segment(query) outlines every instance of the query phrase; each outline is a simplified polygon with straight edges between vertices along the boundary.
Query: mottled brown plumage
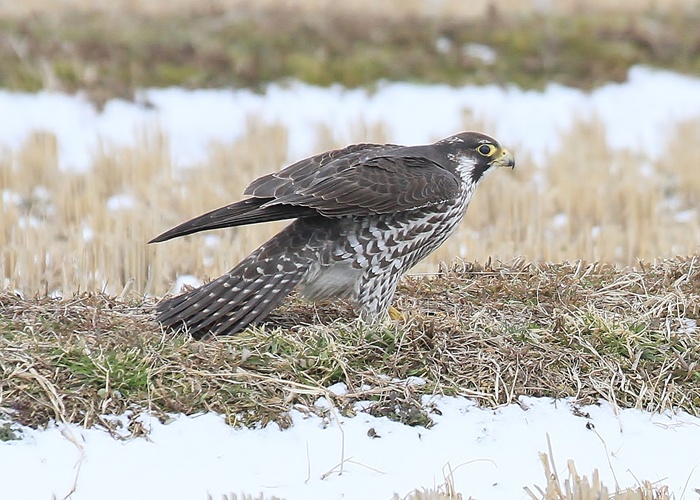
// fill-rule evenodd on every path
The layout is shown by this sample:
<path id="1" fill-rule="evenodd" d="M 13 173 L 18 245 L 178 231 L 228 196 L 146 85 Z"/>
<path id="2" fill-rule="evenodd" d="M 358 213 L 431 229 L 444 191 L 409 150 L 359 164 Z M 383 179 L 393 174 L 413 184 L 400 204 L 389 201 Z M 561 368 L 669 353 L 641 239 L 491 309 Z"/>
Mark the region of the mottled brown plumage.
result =
<path id="1" fill-rule="evenodd" d="M 284 219 L 295 219 L 292 223 L 223 276 L 196 289 L 158 304 L 158 319 L 165 327 L 182 328 L 198 338 L 210 335 L 235 333 L 248 325 L 260 322 L 297 286 L 308 300 L 348 298 L 366 322 L 385 318 L 400 276 L 436 248 L 452 233 L 463 216 L 476 186 L 491 166 L 514 166 L 513 156 L 492 138 L 475 132 L 464 132 L 429 145 L 413 146 L 357 144 L 304 159 L 280 171 L 256 179 L 244 192 L 249 198 L 212 211 L 179 225 L 152 240 L 158 242 L 200 231 Z"/>

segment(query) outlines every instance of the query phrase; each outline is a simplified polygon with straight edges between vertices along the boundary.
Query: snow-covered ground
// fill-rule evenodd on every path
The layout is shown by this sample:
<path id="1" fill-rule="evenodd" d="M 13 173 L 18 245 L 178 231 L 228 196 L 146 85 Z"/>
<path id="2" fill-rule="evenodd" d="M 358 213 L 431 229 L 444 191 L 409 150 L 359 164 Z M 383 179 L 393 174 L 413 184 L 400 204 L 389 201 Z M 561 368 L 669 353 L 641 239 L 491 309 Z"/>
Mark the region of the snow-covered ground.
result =
<path id="1" fill-rule="evenodd" d="M 566 400 L 523 398 L 520 403 L 494 410 L 482 409 L 463 398 L 434 398 L 441 415 L 433 414 L 434 428 L 410 427 L 362 413 L 352 418 L 323 419 L 293 411 L 293 427 L 281 432 L 275 424 L 259 430 L 230 429 L 219 415 L 181 416 L 166 425 L 145 416 L 142 420 L 151 430 L 149 437 L 120 442 L 100 430 L 60 425 L 45 431 L 26 430 L 23 441 L 0 443 L 0 498 L 17 499 L 62 498 L 74 489 L 71 499 L 190 499 L 244 492 L 293 499 L 389 499 L 394 492 L 402 496 L 416 488 L 440 486 L 450 477 L 458 491 L 478 499 L 507 499 L 528 498 L 522 488 L 547 485 L 538 452 L 548 453 L 548 435 L 561 479 L 567 478 L 567 459 L 573 459 L 579 473 L 589 476 L 596 467 L 608 488 L 632 486 L 644 479 L 668 485 L 678 498 L 697 498 L 692 489 L 700 487 L 700 420 L 685 414 L 653 414 L 631 409 L 616 411 L 608 404 L 583 408 L 589 417 L 574 416 Z M 367 434 L 373 428 L 376 437 Z"/>
<path id="2" fill-rule="evenodd" d="M 362 125 L 384 124 L 389 141 L 416 145 L 449 136 L 463 128 L 463 114 L 466 109 L 477 119 L 485 123 L 486 130 L 517 153 L 530 152 L 536 161 L 558 146 L 558 137 L 579 119 L 596 117 L 606 126 L 607 140 L 612 148 L 628 148 L 656 157 L 664 151 L 667 135 L 680 120 L 700 119 L 700 79 L 642 67 L 631 69 L 628 81 L 618 84 L 607 84 L 589 93 L 552 84 L 543 92 L 524 91 L 514 87 L 472 86 L 457 88 L 399 83 L 381 83 L 376 91 L 319 88 L 297 83 L 269 86 L 264 94 L 256 94 L 248 90 L 214 90 L 152 89 L 139 92 L 138 103 L 117 100 L 109 101 L 101 113 L 84 98 L 55 93 L 23 94 L 0 91 L 0 147 L 15 149 L 35 130 L 51 131 L 57 138 L 61 167 L 83 169 L 91 165 L 91 155 L 103 145 L 127 146 L 138 143 L 144 133 L 162 131 L 169 139 L 173 161 L 183 166 L 205 159 L 211 141 L 230 142 L 244 134 L 250 116 L 285 126 L 289 129 L 289 161 L 315 153 L 319 126 L 328 126 L 340 140 L 351 142 Z"/>
<path id="3" fill-rule="evenodd" d="M 523 486 L 545 485 L 538 452 L 546 452 L 549 434 L 559 472 L 565 476 L 567 458 L 573 458 L 580 473 L 589 474 L 597 467 L 606 485 L 625 487 L 644 479 L 668 484 L 678 498 L 694 498 L 700 477 L 700 419 L 684 414 L 652 414 L 634 410 L 616 410 L 607 404 L 583 409 L 591 418 L 574 416 L 567 401 L 524 399 L 521 404 L 488 411 L 460 398 L 435 398 L 442 415 L 433 415 L 436 425 L 430 429 L 407 427 L 360 412 L 356 417 L 325 420 L 293 413 L 294 427 L 283 432 L 273 425 L 263 429 L 233 430 L 217 415 L 177 417 L 166 426 L 143 415 L 150 436 L 124 442 L 113 439 L 104 430 L 58 425 L 40 431 L 26 429 L 21 441 L 0 442 L 0 498 L 63 498 L 75 489 L 70 498 L 205 498 L 208 492 L 216 499 L 225 493 L 263 493 L 293 499 L 388 498 L 395 492 L 404 495 L 412 489 L 442 484 L 451 472 L 457 490 L 477 498 L 524 498 Z M 606 85 L 588 93 L 551 84 L 543 93 L 491 86 L 456 88 L 383 83 L 374 91 L 315 88 L 301 84 L 271 85 L 263 96 L 244 90 L 143 90 L 137 103 L 110 101 L 101 113 L 82 98 L 53 93 L 21 94 L 0 91 L 0 149 L 16 150 L 35 129 L 56 134 L 62 168 L 85 169 L 100 144 L 129 145 L 138 142 L 144 133 L 160 130 L 169 138 L 173 160 L 184 166 L 204 159 L 210 141 L 230 142 L 243 134 L 250 116 L 289 127 L 290 160 L 315 152 L 318 125 L 326 125 L 340 138 L 353 139 L 353 131 L 363 124 L 384 123 L 390 141 L 414 144 L 450 135 L 461 128 L 464 108 L 487 124 L 487 130 L 512 149 L 529 152 L 536 161 L 557 147 L 557 137 L 579 118 L 598 117 L 606 127 L 608 143 L 615 148 L 629 148 L 655 157 L 663 152 L 667 132 L 681 120 L 700 119 L 700 79 L 636 67 L 626 83 Z M 367 435 L 373 428 L 378 438 Z"/>

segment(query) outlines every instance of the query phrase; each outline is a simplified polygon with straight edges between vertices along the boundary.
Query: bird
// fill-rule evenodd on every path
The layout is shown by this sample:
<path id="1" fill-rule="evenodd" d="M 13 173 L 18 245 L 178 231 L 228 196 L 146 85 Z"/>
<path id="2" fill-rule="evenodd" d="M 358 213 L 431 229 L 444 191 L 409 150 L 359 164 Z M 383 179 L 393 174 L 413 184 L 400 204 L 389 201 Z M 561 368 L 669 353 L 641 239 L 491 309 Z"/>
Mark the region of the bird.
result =
<path id="1" fill-rule="evenodd" d="M 321 153 L 296 162 L 279 171 L 255 179 L 244 191 L 246 198 L 191 219 L 153 238 L 149 243 L 156 243 L 202 231 L 287 219 L 294 220 L 224 275 L 197 288 L 159 302 L 156 306 L 157 320 L 165 329 L 187 332 L 196 339 L 237 333 L 249 326 L 260 324 L 295 288 L 305 300 L 347 299 L 363 323 L 372 324 L 388 320 L 395 290 L 402 275 L 438 247 L 453 233 L 463 217 L 478 184 L 493 167 L 515 167 L 514 156 L 493 138 L 478 132 L 469 131 L 456 134 L 431 144 L 408 146 L 393 144 L 360 143 Z"/>

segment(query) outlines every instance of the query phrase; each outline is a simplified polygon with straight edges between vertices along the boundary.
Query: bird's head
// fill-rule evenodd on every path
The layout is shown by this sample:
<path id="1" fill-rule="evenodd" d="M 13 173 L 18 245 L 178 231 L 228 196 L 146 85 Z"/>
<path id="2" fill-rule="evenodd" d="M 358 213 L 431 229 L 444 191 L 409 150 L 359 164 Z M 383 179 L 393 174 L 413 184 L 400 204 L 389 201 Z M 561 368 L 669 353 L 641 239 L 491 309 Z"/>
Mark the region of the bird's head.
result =
<path id="1" fill-rule="evenodd" d="M 463 178 L 469 179 L 476 184 L 492 167 L 507 167 L 514 168 L 515 164 L 514 156 L 494 139 L 486 135 L 475 132 L 464 132 L 444 139 L 435 144 L 443 148 L 448 158 L 456 163 L 455 168 Z"/>

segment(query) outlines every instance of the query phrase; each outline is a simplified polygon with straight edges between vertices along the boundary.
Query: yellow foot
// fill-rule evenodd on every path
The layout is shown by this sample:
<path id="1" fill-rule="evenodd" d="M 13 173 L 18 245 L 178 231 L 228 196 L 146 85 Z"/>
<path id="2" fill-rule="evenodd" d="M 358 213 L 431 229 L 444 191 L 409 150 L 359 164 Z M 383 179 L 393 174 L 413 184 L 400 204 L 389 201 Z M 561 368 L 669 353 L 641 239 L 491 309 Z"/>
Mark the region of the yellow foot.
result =
<path id="1" fill-rule="evenodd" d="M 404 319 L 403 315 L 399 310 L 392 306 L 391 305 L 388 311 L 388 314 L 391 319 L 395 321 L 403 321 Z"/>

